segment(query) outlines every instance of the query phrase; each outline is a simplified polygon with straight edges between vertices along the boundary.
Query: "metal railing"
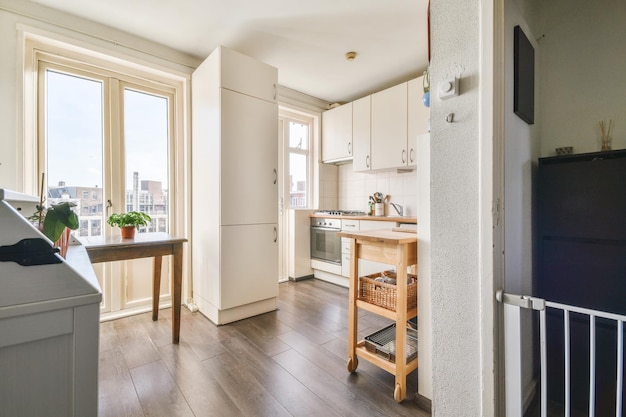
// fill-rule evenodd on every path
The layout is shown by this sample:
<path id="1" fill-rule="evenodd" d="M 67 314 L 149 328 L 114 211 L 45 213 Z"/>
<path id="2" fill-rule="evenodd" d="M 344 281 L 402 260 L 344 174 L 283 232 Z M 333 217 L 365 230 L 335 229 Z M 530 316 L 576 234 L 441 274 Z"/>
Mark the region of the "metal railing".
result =
<path id="1" fill-rule="evenodd" d="M 522 353 L 521 344 L 522 333 L 521 309 L 531 309 L 539 312 L 540 378 L 540 417 L 548 417 L 548 343 L 546 319 L 547 309 L 552 309 L 562 315 L 563 321 L 564 365 L 564 416 L 570 417 L 572 412 L 571 405 L 571 372 L 572 368 L 571 357 L 572 345 L 571 347 L 570 319 L 573 312 L 588 319 L 589 333 L 589 398 L 588 417 L 596 417 L 596 375 L 597 353 L 596 338 L 597 320 L 601 318 L 616 324 L 616 355 L 615 384 L 616 388 L 615 417 L 622 417 L 623 406 L 624 344 L 624 324 L 626 316 L 612 313 L 573 306 L 549 301 L 536 297 L 508 294 L 499 290 L 495 297 L 504 304 L 505 342 L 505 377 L 506 417 L 522 417 L 524 412 L 524 395 L 521 378 L 524 356 L 528 356 L 529 352 Z"/>

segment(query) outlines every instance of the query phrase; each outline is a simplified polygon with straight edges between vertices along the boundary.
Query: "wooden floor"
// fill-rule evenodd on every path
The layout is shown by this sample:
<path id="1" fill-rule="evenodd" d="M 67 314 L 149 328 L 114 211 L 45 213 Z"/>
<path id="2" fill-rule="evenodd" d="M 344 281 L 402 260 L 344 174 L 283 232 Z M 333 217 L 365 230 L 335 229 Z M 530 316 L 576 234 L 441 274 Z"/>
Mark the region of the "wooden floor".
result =
<path id="1" fill-rule="evenodd" d="M 355 374 L 346 371 L 347 353 L 347 289 L 312 279 L 280 284 L 279 310 L 220 327 L 213 324 L 200 313 L 191 313 L 184 308 L 182 313 L 180 345 L 171 344 L 170 310 L 162 310 L 158 322 L 152 322 L 150 313 L 102 323 L 100 339 L 99 388 L 99 417 L 152 416 L 175 417 L 197 416 L 324 416 L 396 416 L 429 417 L 415 402 L 417 371 L 409 375 L 407 399 L 400 405 L 393 400 L 394 376 L 362 360 Z M 361 337 L 387 325 L 388 321 L 372 314 L 360 312 L 359 331 Z"/>

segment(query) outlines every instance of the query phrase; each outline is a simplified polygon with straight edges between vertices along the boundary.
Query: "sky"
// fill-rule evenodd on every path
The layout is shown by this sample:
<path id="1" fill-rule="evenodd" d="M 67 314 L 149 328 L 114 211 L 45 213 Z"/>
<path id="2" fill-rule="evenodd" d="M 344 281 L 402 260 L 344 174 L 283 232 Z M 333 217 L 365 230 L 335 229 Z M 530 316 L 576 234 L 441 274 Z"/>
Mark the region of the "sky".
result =
<path id="1" fill-rule="evenodd" d="M 69 186 L 103 187 L 103 148 L 110 145 L 109 140 L 103 141 L 103 100 L 104 90 L 102 82 L 55 72 L 47 71 L 47 105 L 46 122 L 48 150 L 46 175 L 50 186 L 54 186 L 63 181 Z M 133 172 L 137 171 L 141 180 L 161 181 L 167 190 L 168 136 L 167 98 L 144 93 L 125 88 L 123 96 L 124 119 L 123 136 L 126 159 L 126 189 L 131 189 Z M 121 165 L 117 163 L 111 169 L 122 169 Z"/>

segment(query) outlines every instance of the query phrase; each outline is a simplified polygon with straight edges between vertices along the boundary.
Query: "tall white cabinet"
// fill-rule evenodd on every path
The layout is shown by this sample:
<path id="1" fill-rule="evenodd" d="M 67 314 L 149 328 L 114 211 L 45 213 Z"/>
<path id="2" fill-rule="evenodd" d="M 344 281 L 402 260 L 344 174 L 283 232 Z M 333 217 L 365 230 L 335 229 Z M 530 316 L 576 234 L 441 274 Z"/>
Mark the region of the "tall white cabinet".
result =
<path id="1" fill-rule="evenodd" d="M 276 298 L 278 294 L 278 190 L 277 186 L 278 140 L 277 72 L 275 68 L 220 45 L 192 74 L 192 258 L 193 298 L 200 311 L 216 324 L 224 324 L 276 309 Z"/>

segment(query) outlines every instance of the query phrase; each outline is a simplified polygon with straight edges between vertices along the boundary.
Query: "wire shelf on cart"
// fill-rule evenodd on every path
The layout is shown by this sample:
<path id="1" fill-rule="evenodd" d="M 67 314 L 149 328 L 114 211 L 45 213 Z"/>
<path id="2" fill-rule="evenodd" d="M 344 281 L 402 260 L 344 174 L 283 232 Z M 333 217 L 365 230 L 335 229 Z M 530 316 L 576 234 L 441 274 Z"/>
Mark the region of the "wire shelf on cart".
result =
<path id="1" fill-rule="evenodd" d="M 396 360 L 396 324 L 394 323 L 364 338 L 365 346 L 367 350 L 380 356 L 395 364 Z M 407 327 L 406 330 L 407 334 L 406 343 L 406 362 L 408 363 L 417 357 L 417 330 Z"/>

